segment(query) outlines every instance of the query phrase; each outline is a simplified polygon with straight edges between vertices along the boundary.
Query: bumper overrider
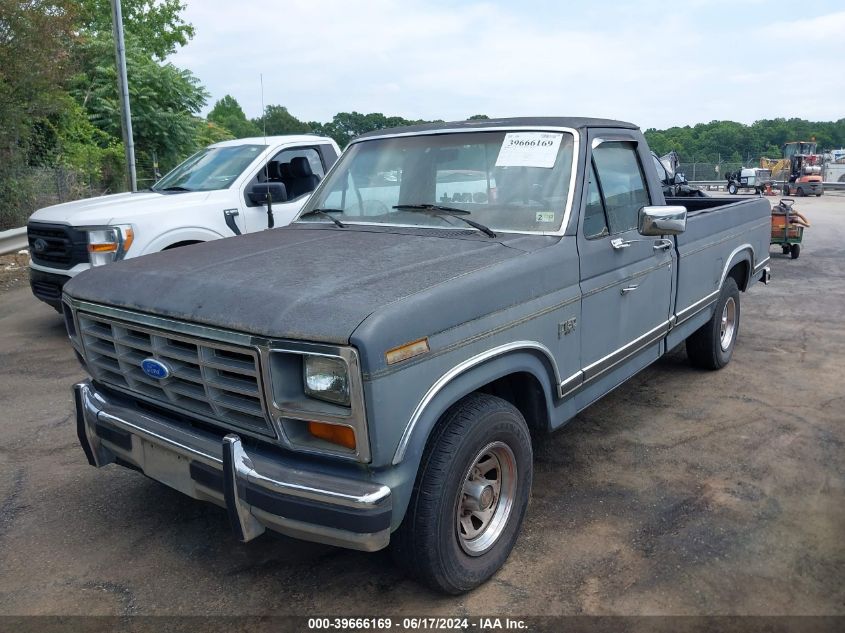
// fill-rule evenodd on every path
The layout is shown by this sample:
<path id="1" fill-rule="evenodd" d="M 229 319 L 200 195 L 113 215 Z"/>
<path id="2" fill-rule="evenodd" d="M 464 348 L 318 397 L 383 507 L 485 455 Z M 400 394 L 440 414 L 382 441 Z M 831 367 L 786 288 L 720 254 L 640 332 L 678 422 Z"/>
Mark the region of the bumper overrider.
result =
<path id="1" fill-rule="evenodd" d="M 247 451 L 238 435 L 230 434 L 222 438 L 209 432 L 176 424 L 170 420 L 122 406 L 120 402 L 95 388 L 89 380 L 74 385 L 78 438 L 90 464 L 99 468 L 112 462 L 141 471 L 146 475 L 194 498 L 212 502 L 226 508 L 233 531 L 239 540 L 248 541 L 262 534 L 267 528 L 297 538 L 365 551 L 380 550 L 389 543 L 392 507 L 391 489 L 381 484 L 310 471 L 288 465 L 276 455 L 267 455 L 258 450 Z"/>

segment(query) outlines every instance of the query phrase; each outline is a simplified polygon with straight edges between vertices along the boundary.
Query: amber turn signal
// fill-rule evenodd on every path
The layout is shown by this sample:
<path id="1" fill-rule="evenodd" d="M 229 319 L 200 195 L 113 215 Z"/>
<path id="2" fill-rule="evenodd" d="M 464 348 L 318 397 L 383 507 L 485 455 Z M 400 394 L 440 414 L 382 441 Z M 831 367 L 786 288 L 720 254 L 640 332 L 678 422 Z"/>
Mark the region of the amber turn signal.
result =
<path id="1" fill-rule="evenodd" d="M 356 443 L 353 429 L 347 426 L 311 421 L 307 423 L 309 432 L 313 436 L 331 443 L 339 445 L 352 450 L 356 449 Z"/>
<path id="2" fill-rule="evenodd" d="M 117 251 L 118 245 L 115 243 L 104 243 L 100 244 L 88 244 L 88 252 L 113 252 Z"/>
<path id="3" fill-rule="evenodd" d="M 427 337 L 419 340 L 415 341 L 387 351 L 385 355 L 386 363 L 389 365 L 409 359 L 429 351 L 429 346 Z"/>

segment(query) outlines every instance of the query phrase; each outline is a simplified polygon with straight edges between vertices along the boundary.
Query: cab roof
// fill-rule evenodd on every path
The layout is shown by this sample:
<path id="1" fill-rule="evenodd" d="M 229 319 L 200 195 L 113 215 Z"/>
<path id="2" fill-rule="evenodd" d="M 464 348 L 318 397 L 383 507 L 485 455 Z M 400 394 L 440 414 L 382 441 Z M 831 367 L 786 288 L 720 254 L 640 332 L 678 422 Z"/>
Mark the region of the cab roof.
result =
<path id="1" fill-rule="evenodd" d="M 297 143 L 332 142 L 331 138 L 309 134 L 299 134 L 297 135 L 286 135 L 250 137 L 227 140 L 211 144 L 210 147 L 228 147 L 246 145 L 278 145 L 288 143 Z"/>
<path id="2" fill-rule="evenodd" d="M 376 130 L 365 133 L 355 138 L 352 142 L 369 138 L 397 134 L 405 134 L 459 130 L 482 130 L 488 128 L 528 127 L 565 127 L 577 129 L 584 129 L 590 127 L 603 127 L 633 129 L 638 129 L 637 125 L 627 122 L 609 119 L 578 117 L 514 117 L 512 118 L 486 119 L 469 120 L 452 122 L 439 122 Z"/>

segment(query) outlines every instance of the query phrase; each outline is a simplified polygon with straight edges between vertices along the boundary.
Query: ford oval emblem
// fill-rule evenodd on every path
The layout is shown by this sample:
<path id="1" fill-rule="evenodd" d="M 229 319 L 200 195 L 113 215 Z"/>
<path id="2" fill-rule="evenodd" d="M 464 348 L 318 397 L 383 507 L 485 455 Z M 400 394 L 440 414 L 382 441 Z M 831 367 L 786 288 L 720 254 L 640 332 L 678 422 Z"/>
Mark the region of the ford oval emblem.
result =
<path id="1" fill-rule="evenodd" d="M 149 377 L 160 380 L 168 378 L 171 374 L 171 370 L 169 366 L 162 362 L 153 358 L 146 358 L 141 363 L 141 369 Z"/>

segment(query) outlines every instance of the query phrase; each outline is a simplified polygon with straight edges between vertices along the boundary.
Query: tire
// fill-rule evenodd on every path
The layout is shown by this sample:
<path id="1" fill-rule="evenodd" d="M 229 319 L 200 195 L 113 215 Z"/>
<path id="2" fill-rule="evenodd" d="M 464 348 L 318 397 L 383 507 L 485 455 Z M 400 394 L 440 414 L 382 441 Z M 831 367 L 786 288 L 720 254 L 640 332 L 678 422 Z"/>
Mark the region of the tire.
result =
<path id="1" fill-rule="evenodd" d="M 790 254 L 792 259 L 796 259 L 799 257 L 800 251 L 800 245 L 798 244 L 792 244 L 790 250 Z"/>
<path id="2" fill-rule="evenodd" d="M 816 197 L 821 197 L 822 195 L 822 193 L 818 193 L 814 195 L 816 195 Z"/>
<path id="3" fill-rule="evenodd" d="M 422 458 L 406 515 L 391 539 L 391 552 L 396 563 L 420 581 L 441 592 L 457 595 L 479 586 L 497 572 L 507 559 L 517 539 L 529 499 L 532 479 L 532 450 L 529 430 L 521 413 L 507 401 L 490 395 L 474 393 L 459 401 L 446 412 L 431 437 Z M 474 482 L 490 481 L 477 487 L 477 499 L 465 491 Z M 476 507 L 488 507 L 493 514 L 470 510 L 474 500 Z M 478 465 L 490 467 L 492 457 L 496 466 L 478 475 Z M 500 492 L 494 491 L 497 477 Z"/>
<path id="4" fill-rule="evenodd" d="M 784 255 L 789 254 L 791 249 L 790 245 L 785 244 L 785 245 L 782 246 L 782 252 Z"/>
<path id="5" fill-rule="evenodd" d="M 704 369 L 716 370 L 726 366 L 730 361 L 739 332 L 740 320 L 740 300 L 739 291 L 736 281 L 731 277 L 727 277 L 724 281 L 720 295 L 716 303 L 713 315 L 709 321 L 686 340 L 686 346 L 687 354 L 692 365 Z"/>
<path id="6" fill-rule="evenodd" d="M 736 184 L 730 183 L 727 188 L 729 193 L 732 195 L 736 195 L 738 191 Z"/>
<path id="7" fill-rule="evenodd" d="M 797 190 L 797 196 L 800 197 L 805 197 L 806 193 L 805 193 L 804 189 L 799 187 Z"/>
<path id="8" fill-rule="evenodd" d="M 786 185 L 784 185 L 782 192 L 784 196 L 786 196 L 790 195 L 790 191 L 788 186 Z"/>

